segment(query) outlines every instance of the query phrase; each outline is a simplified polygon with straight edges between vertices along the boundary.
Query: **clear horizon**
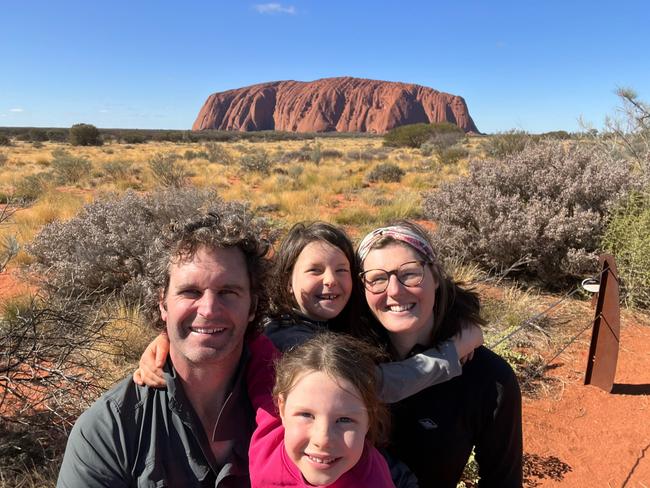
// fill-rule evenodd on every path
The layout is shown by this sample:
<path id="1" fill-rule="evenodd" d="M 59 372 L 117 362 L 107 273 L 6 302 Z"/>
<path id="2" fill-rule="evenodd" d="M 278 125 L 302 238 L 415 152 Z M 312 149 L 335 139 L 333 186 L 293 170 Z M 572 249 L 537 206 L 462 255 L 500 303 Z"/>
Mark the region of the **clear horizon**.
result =
<path id="1" fill-rule="evenodd" d="M 601 2 L 551 0 L 534 5 L 521 2 L 408 2 L 397 4 L 371 2 L 212 2 L 188 1 L 181 5 L 164 0 L 116 1 L 106 4 L 73 0 L 60 3 L 29 0 L 4 4 L 0 48 L 4 74 L 0 78 L 0 127 L 66 127 L 83 122 L 102 128 L 190 129 L 203 103 L 211 93 L 265 82 L 285 80 L 311 81 L 322 78 L 348 76 L 418 84 L 463 97 L 480 132 L 491 133 L 515 129 L 535 133 L 558 130 L 581 131 L 580 119 L 599 129 L 606 116 L 614 116 L 619 102 L 614 92 L 621 87 L 633 88 L 646 102 L 650 99 L 650 70 L 645 61 L 650 43 L 650 5 L 643 1 Z"/>

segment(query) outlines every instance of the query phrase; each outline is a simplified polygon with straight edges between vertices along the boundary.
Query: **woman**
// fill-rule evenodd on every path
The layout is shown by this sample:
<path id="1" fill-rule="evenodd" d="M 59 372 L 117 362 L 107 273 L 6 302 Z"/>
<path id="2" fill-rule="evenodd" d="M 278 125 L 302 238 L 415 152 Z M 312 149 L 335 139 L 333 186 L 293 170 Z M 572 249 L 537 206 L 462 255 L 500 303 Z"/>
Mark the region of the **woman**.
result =
<path id="1" fill-rule="evenodd" d="M 455 488 L 473 448 L 479 465 L 480 488 L 513 488 L 522 486 L 521 396 L 514 372 L 502 358 L 481 346 L 475 351 L 473 360 L 463 365 L 463 374 L 446 382 L 429 387 L 393 406 L 393 432 L 390 450 L 413 470 L 422 487 Z M 394 360 L 402 360 L 426 348 L 432 347 L 460 332 L 466 324 L 481 323 L 479 297 L 472 291 L 461 288 L 447 276 L 436 258 L 426 231 L 416 224 L 404 221 L 372 232 L 363 239 L 357 252 L 368 307 L 377 322 L 373 326 L 373 332 L 382 338 Z"/>

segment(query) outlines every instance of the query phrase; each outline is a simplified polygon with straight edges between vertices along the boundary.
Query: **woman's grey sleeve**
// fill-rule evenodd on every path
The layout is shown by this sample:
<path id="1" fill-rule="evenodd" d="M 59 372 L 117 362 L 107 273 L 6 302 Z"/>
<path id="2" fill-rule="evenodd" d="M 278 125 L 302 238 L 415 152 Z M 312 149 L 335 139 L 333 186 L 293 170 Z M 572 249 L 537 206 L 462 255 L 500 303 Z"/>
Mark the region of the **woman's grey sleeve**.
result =
<path id="1" fill-rule="evenodd" d="M 462 369 L 455 346 L 452 340 L 447 340 L 439 345 L 401 361 L 384 363 L 378 366 L 381 386 L 380 397 L 384 403 L 394 403 L 409 397 L 431 386 L 451 379 L 461 374 Z"/>

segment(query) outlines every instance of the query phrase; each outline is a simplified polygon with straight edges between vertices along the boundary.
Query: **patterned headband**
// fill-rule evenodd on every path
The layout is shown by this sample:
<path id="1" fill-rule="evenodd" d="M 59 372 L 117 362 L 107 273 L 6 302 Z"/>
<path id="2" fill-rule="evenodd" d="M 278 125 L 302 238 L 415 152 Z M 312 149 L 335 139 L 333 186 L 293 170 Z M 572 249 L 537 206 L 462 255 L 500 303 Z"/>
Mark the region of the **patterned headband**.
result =
<path id="1" fill-rule="evenodd" d="M 365 236 L 358 247 L 357 254 L 361 263 L 363 262 L 374 245 L 378 241 L 383 237 L 390 237 L 398 241 L 404 242 L 420 252 L 430 262 L 434 262 L 434 253 L 429 243 L 419 235 L 408 228 L 403 226 L 390 226 L 376 229 Z"/>

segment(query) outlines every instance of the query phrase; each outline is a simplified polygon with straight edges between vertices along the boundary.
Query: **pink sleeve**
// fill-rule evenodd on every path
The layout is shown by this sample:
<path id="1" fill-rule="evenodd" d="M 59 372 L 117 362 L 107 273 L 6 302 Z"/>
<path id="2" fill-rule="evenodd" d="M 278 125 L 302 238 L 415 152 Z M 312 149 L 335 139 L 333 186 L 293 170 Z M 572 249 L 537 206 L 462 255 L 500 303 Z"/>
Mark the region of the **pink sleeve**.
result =
<path id="1" fill-rule="evenodd" d="M 251 484 L 251 488 L 262 488 L 269 485 L 269 480 L 277 481 L 283 479 L 286 475 L 283 469 L 282 455 L 284 435 L 284 430 L 279 417 L 261 408 L 257 410 L 256 418 L 257 427 L 252 436 L 249 449 L 249 469 Z"/>
<path id="2" fill-rule="evenodd" d="M 272 398 L 272 390 L 275 379 L 274 361 L 279 357 L 280 353 L 266 336 L 260 335 L 247 344 L 251 355 L 247 366 L 246 377 L 248 392 L 252 405 L 256 412 L 256 428 L 251 439 L 249 450 L 249 468 L 251 483 L 251 487 L 262 487 L 269 476 L 278 475 L 274 472 L 280 464 L 281 451 L 283 447 L 284 430 Z"/>
<path id="3" fill-rule="evenodd" d="M 272 391 L 275 380 L 275 376 L 274 361 L 281 355 L 271 341 L 265 335 L 259 335 L 253 339 L 247 344 L 250 352 L 250 358 L 247 365 L 246 374 L 247 389 L 252 406 L 255 411 L 260 408 L 265 409 L 268 413 L 274 414 L 275 410 L 272 397 Z"/>

